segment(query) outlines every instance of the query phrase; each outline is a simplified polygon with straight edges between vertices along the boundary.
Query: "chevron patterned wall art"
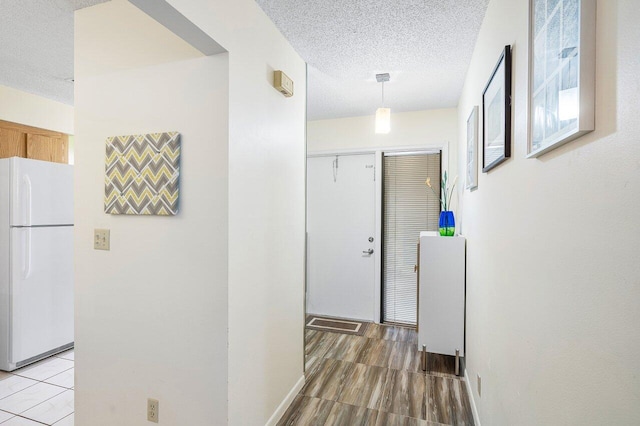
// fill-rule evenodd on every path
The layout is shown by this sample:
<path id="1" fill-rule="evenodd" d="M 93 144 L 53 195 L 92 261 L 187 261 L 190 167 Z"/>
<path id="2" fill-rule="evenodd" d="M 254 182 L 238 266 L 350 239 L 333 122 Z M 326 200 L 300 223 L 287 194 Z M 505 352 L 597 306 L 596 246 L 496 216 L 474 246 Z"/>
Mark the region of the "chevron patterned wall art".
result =
<path id="1" fill-rule="evenodd" d="M 105 212 L 111 214 L 144 215 L 174 215 L 178 213 L 180 149 L 180 134 L 176 132 L 108 137 L 106 143 L 105 204 Z"/>

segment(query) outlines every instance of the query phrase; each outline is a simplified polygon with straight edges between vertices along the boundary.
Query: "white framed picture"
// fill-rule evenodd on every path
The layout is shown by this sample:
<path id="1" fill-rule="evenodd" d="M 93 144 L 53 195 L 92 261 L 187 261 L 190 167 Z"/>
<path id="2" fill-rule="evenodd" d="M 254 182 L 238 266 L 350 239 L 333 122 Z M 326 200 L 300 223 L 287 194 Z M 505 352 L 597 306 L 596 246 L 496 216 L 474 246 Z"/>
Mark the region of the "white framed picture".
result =
<path id="1" fill-rule="evenodd" d="M 595 22 L 596 0 L 530 0 L 529 45 L 529 138 L 527 154 L 529 158 L 539 156 L 587 133 L 594 130 L 595 116 L 594 104 L 595 88 Z"/>
<path id="2" fill-rule="evenodd" d="M 465 188 L 471 190 L 476 189 L 478 185 L 478 163 L 477 159 L 478 141 L 478 112 L 479 108 L 478 106 L 474 106 L 467 120 L 467 152 L 466 183 Z"/>

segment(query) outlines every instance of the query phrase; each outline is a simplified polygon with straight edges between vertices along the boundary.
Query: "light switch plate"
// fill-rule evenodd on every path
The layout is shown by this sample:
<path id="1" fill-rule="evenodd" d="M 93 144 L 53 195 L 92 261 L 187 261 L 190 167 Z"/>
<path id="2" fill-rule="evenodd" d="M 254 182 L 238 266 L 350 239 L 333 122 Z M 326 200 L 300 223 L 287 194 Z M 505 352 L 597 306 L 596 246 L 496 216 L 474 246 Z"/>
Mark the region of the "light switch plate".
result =
<path id="1" fill-rule="evenodd" d="M 110 250 L 110 229 L 94 229 L 94 249 L 99 250 Z"/>

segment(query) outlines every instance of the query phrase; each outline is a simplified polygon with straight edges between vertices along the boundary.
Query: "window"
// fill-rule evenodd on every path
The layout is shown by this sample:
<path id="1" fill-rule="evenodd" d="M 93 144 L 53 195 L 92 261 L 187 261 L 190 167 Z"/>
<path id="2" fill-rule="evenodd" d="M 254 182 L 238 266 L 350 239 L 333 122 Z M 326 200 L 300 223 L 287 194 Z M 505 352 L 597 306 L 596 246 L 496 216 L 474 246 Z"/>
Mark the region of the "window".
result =
<path id="1" fill-rule="evenodd" d="M 441 164 L 441 154 L 437 153 L 409 153 L 385 154 L 383 160 L 383 253 L 382 322 L 415 325 L 417 321 L 417 274 L 413 271 L 417 261 L 417 247 L 420 231 L 437 231 L 440 209 L 439 199 L 425 184 L 426 179 L 430 177 L 433 188 L 440 188 Z"/>

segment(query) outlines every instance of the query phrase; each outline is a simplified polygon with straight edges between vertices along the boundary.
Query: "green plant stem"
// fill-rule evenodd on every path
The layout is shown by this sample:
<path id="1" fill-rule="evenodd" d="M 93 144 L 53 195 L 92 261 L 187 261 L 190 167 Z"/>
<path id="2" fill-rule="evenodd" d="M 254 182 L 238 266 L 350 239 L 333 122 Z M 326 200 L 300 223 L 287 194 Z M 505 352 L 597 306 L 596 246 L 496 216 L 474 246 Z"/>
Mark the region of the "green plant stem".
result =
<path id="1" fill-rule="evenodd" d="M 430 185 L 428 185 L 432 191 L 434 195 L 439 198 L 440 203 L 442 211 L 449 211 L 450 206 L 450 202 L 453 196 L 453 193 L 457 183 L 457 175 L 454 181 L 452 187 L 447 191 L 447 186 L 448 176 L 446 170 L 440 182 L 440 188 L 441 192 L 440 195 L 436 194 L 434 188 Z"/>

